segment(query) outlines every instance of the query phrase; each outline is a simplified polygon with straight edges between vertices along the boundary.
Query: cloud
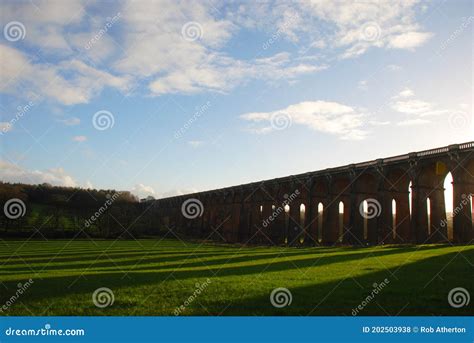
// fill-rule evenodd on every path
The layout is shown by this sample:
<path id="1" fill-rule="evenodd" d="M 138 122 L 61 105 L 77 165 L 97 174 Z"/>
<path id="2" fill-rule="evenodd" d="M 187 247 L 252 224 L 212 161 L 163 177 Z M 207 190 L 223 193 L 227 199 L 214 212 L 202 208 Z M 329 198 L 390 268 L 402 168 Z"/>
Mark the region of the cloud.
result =
<path id="1" fill-rule="evenodd" d="M 307 101 L 292 105 L 280 110 L 269 112 L 255 112 L 243 114 L 239 118 L 255 123 L 263 122 L 271 125 L 257 128 L 250 128 L 250 131 L 256 133 L 267 133 L 296 124 L 304 126 L 316 131 L 335 135 L 341 139 L 356 140 L 365 138 L 368 133 L 366 127 L 369 122 L 365 119 L 369 116 L 363 111 L 349 106 L 334 102 L 320 101 Z"/>
<path id="2" fill-rule="evenodd" d="M 188 141 L 188 143 L 191 147 L 196 148 L 201 146 L 205 143 L 203 141 L 195 140 L 191 141 Z"/>
<path id="3" fill-rule="evenodd" d="M 76 187 L 77 184 L 73 177 L 69 175 L 61 168 L 55 168 L 42 171 L 38 170 L 28 170 L 12 163 L 0 160 L 0 180 L 7 182 L 16 182 L 30 184 L 37 184 L 48 183 L 57 186 Z"/>
<path id="4" fill-rule="evenodd" d="M 406 98 L 414 96 L 414 93 L 410 88 L 406 88 L 399 93 L 393 98 Z"/>
<path id="5" fill-rule="evenodd" d="M 192 94 L 203 92 L 225 92 L 253 80 L 262 80 L 269 83 L 282 82 L 295 83 L 299 77 L 324 70 L 330 66 L 323 61 L 339 58 L 352 58 L 363 54 L 370 48 L 401 49 L 411 50 L 425 43 L 433 34 L 424 31 L 415 18 L 419 7 L 417 1 L 368 1 L 351 3 L 334 1 L 292 2 L 252 2 L 233 4 L 214 2 L 196 2 L 190 7 L 188 2 L 167 0 L 148 2 L 127 0 L 102 6 L 98 3 L 78 0 L 65 1 L 47 0 L 34 2 L 2 3 L 1 20 L 6 23 L 13 18 L 25 24 L 26 36 L 21 45 L 0 47 L 0 62 L 2 66 L 2 81 L 1 92 L 22 95 L 27 91 L 64 105 L 85 104 L 108 87 L 126 94 L 132 89 L 145 88 L 149 95 L 156 96 L 173 93 Z M 230 43 L 242 32 L 242 28 L 265 31 L 273 41 L 268 50 L 263 48 L 255 54 L 258 58 L 246 58 L 231 54 Z M 295 43 L 299 52 L 292 54 L 280 50 L 270 53 L 280 39 Z M 118 18 L 111 25 L 110 17 Z M 304 58 L 299 58 L 298 54 L 305 54 Z"/>
<path id="6" fill-rule="evenodd" d="M 362 80 L 358 82 L 358 89 L 365 91 L 368 90 L 368 81 L 366 80 Z"/>
<path id="7" fill-rule="evenodd" d="M 73 141 L 78 142 L 83 142 L 87 140 L 87 137 L 85 136 L 79 135 L 81 136 L 75 136 L 73 137 Z"/>
<path id="8" fill-rule="evenodd" d="M 60 122 L 67 126 L 72 126 L 79 125 L 81 121 L 79 120 L 81 119 L 74 117 L 70 117 L 72 118 L 63 119 L 58 121 Z"/>
<path id="9" fill-rule="evenodd" d="M 422 32 L 407 32 L 391 37 L 389 37 L 388 42 L 388 46 L 392 48 L 399 49 L 413 49 L 423 44 L 432 37 L 432 33 Z"/>
<path id="10" fill-rule="evenodd" d="M 400 126 L 410 126 L 431 123 L 427 118 L 428 117 L 438 116 L 452 112 L 451 110 L 438 108 L 439 106 L 433 103 L 415 98 L 415 93 L 410 88 L 406 88 L 394 96 L 393 95 L 390 107 L 395 111 L 406 115 L 407 117 L 396 124 Z"/>
<path id="11" fill-rule="evenodd" d="M 397 123 L 398 126 L 413 126 L 426 124 L 430 123 L 430 121 L 423 119 L 418 118 L 414 119 L 409 119 L 403 120 Z"/>
<path id="12" fill-rule="evenodd" d="M 403 69 L 401 66 L 395 64 L 391 64 L 386 67 L 391 71 L 399 71 Z"/>
<path id="13" fill-rule="evenodd" d="M 132 188 L 131 192 L 136 195 L 140 198 L 145 198 L 148 196 L 155 196 L 155 191 L 151 186 L 147 186 L 143 184 L 139 183 L 141 184 L 137 184 Z"/>
<path id="14" fill-rule="evenodd" d="M 10 122 L 0 122 L 0 133 L 4 133 L 9 132 L 12 128 L 12 126 Z"/>
<path id="15" fill-rule="evenodd" d="M 89 102 L 92 97 L 101 91 L 104 87 L 113 87 L 123 91 L 127 91 L 128 85 L 127 77 L 118 77 L 104 71 L 99 70 L 92 67 L 79 60 L 74 59 L 67 62 L 61 62 L 55 66 L 47 64 L 36 63 L 32 63 L 30 57 L 16 49 L 0 44 L 0 62 L 2 65 L 2 80 L 4 80 L 0 86 L 0 91 L 7 93 L 22 92 L 26 83 L 28 86 L 28 90 L 41 98 L 47 98 L 52 99 L 64 105 L 71 105 L 85 103 Z"/>

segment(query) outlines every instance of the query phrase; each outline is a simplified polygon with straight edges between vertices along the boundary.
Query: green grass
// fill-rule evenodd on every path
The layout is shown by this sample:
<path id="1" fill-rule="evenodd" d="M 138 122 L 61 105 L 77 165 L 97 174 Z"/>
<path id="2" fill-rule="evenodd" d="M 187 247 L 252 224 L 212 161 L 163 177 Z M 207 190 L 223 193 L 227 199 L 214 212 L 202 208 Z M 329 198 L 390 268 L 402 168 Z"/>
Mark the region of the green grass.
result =
<path id="1" fill-rule="evenodd" d="M 447 296 L 452 287 L 465 287 L 474 297 L 474 246 L 454 246 L 432 245 L 401 247 L 391 246 L 363 248 L 336 247 L 326 248 L 244 247 L 180 242 L 173 240 L 150 240 L 133 241 L 80 240 L 32 241 L 0 241 L 0 315 L 170 315 L 195 292 L 197 283 L 202 284 L 209 278 L 211 283 L 183 310 L 182 315 L 349 315 L 372 292 L 374 283 L 379 284 L 387 278 L 389 284 L 361 311 L 359 315 L 466 315 L 472 313 L 472 305 L 456 309 L 448 305 Z M 283 308 L 274 308 L 269 301 L 270 292 L 278 287 L 285 287 L 292 292 L 292 304 Z M 110 307 L 98 308 L 93 304 L 92 294 L 98 287 L 108 287 L 114 292 L 115 302 Z M 5 311 L 1 307 L 18 290 L 18 283 L 24 284 L 30 277 L 35 282 Z"/>

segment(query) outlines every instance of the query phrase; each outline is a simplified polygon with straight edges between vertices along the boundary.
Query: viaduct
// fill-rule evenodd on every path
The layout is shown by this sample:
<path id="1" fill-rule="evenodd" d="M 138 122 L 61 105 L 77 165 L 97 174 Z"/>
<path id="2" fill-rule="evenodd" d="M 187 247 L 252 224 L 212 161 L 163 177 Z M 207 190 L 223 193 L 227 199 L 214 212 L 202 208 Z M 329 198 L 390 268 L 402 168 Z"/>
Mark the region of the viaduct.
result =
<path id="1" fill-rule="evenodd" d="M 474 238 L 473 219 L 474 169 L 474 141 L 434 149 L 296 175 L 214 190 L 156 200 L 153 204 L 155 214 L 160 224 L 178 236 L 233 243 L 271 245 L 322 245 L 345 244 L 357 245 L 378 244 L 437 243 L 449 241 L 466 244 L 472 243 Z M 453 221 L 447 218 L 443 185 L 445 178 L 450 171 L 453 178 Z"/>

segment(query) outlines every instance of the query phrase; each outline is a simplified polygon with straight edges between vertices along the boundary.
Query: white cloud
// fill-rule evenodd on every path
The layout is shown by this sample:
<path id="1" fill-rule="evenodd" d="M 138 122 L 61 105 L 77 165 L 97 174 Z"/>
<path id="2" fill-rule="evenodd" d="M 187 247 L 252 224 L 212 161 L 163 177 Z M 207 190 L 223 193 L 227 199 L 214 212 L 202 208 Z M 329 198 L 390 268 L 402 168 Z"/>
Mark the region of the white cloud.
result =
<path id="1" fill-rule="evenodd" d="M 145 198 L 148 196 L 155 196 L 155 191 L 151 186 L 147 186 L 143 184 L 139 183 L 141 184 L 137 184 L 132 188 L 131 193 L 135 194 L 136 195 L 140 198 Z"/>
<path id="2" fill-rule="evenodd" d="M 414 92 L 409 88 L 406 88 L 403 90 L 396 96 L 393 98 L 406 98 L 414 96 Z"/>
<path id="3" fill-rule="evenodd" d="M 409 119 L 403 120 L 397 123 L 398 126 L 410 126 L 421 125 L 430 123 L 430 121 L 423 119 L 418 118 L 414 119 Z"/>
<path id="4" fill-rule="evenodd" d="M 10 122 L 0 122 L 0 133 L 5 133 L 11 130 L 12 128 L 12 126 Z"/>
<path id="5" fill-rule="evenodd" d="M 57 186 L 76 187 L 77 185 L 76 181 L 61 168 L 55 168 L 42 171 L 38 170 L 28 170 L 12 163 L 0 160 L 0 180 L 7 182 L 15 182 L 31 184 L 37 184 L 48 183 Z"/>
<path id="6" fill-rule="evenodd" d="M 392 97 L 392 101 L 390 105 L 392 109 L 407 116 L 408 117 L 398 122 L 397 125 L 402 126 L 410 126 L 424 124 L 431 122 L 427 118 L 428 117 L 438 116 L 452 112 L 448 109 L 440 109 L 439 106 L 433 103 L 415 98 L 415 93 L 410 88 L 406 88 L 396 95 Z"/>
<path id="7" fill-rule="evenodd" d="M 83 142 L 87 140 L 87 137 L 85 136 L 79 135 L 81 136 L 75 136 L 73 137 L 73 141 L 78 142 Z"/>
<path id="8" fill-rule="evenodd" d="M 105 88 L 110 87 L 125 93 L 144 84 L 152 95 L 158 96 L 170 93 L 226 92 L 253 79 L 275 82 L 288 81 L 291 85 L 299 77 L 328 68 L 327 64 L 319 61 L 332 60 L 332 54 L 344 59 L 364 54 L 370 47 L 411 50 L 425 43 L 432 35 L 424 31 L 416 21 L 417 1 L 368 1 L 351 3 L 334 1 L 282 2 L 252 2 L 227 5 L 219 2 L 194 2 L 191 7 L 188 2 L 167 0 L 149 2 L 125 0 L 102 7 L 94 2 L 72 0 L 67 2 L 56 0 L 4 4 L 0 15 L 3 23 L 15 18 L 26 25 L 25 45 L 34 49 L 18 50 L 10 46 L 0 46 L 0 62 L 2 66 L 2 85 L 0 91 L 24 95 L 25 86 L 30 91 L 65 105 L 86 104 Z M 277 45 L 279 39 L 288 40 L 304 48 L 305 60 L 285 52 L 266 53 L 262 47 L 263 58 L 238 58 L 230 54 L 227 45 L 242 27 L 266 31 Z M 90 49 L 84 48 L 105 26 L 107 18 L 121 13 L 113 33 L 105 32 Z M 183 38 L 183 25 L 196 21 L 197 40 Z M 314 56 L 306 48 L 319 50 Z"/>
<path id="9" fill-rule="evenodd" d="M 358 89 L 365 91 L 368 90 L 368 81 L 366 80 L 362 80 L 358 82 Z"/>
<path id="10" fill-rule="evenodd" d="M 271 124 L 268 126 L 249 129 L 255 133 L 267 133 L 275 130 L 283 124 L 296 124 L 302 125 L 316 131 L 335 135 L 342 139 L 356 140 L 365 138 L 368 133 L 366 127 L 368 114 L 364 113 L 362 110 L 334 102 L 320 101 L 307 101 L 292 105 L 286 108 L 270 112 L 257 112 L 247 113 L 239 116 L 244 120 L 256 123 L 262 122 Z M 279 118 L 282 122 L 278 122 Z"/>
<path id="11" fill-rule="evenodd" d="M 391 64 L 386 67 L 391 71 L 399 71 L 403 69 L 401 66 L 395 64 Z"/>
<path id="12" fill-rule="evenodd" d="M 45 97 L 56 100 L 60 103 L 67 105 L 86 103 L 95 95 L 101 91 L 104 87 L 114 87 L 126 92 L 128 86 L 128 79 L 124 77 L 118 77 L 106 72 L 93 68 L 78 60 L 73 60 L 66 62 L 61 62 L 56 67 L 48 64 L 34 63 L 23 53 L 13 48 L 0 44 L 0 59 L 3 83 L 0 86 L 0 91 L 11 93 L 17 91 L 22 92 L 25 84 L 28 84 L 28 90 L 36 94 L 41 98 Z M 68 74 L 68 77 L 62 76 Z"/>
<path id="13" fill-rule="evenodd" d="M 203 145 L 204 143 L 203 141 L 195 140 L 191 141 L 188 141 L 188 143 L 191 147 L 196 148 L 197 148 Z"/>
<path id="14" fill-rule="evenodd" d="M 69 118 L 60 120 L 58 120 L 62 123 L 67 126 L 72 126 L 79 125 L 80 123 L 80 119 L 75 117 L 73 117 Z"/>
<path id="15" fill-rule="evenodd" d="M 412 49 L 417 47 L 423 44 L 432 37 L 432 33 L 422 32 L 406 32 L 389 38 L 388 45 L 389 47 L 397 49 Z"/>

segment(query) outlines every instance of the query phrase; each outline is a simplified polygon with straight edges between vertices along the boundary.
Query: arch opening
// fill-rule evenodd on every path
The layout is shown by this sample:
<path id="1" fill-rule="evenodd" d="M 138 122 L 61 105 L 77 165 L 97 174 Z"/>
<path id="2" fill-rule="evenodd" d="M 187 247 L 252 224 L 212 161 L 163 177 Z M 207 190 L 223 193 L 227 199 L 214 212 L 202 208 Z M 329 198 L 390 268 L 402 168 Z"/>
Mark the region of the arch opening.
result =
<path id="1" fill-rule="evenodd" d="M 396 239 L 397 233 L 397 203 L 395 199 L 392 199 L 392 212 L 391 210 L 392 216 L 392 238 L 395 239 Z"/>
<path id="2" fill-rule="evenodd" d="M 431 227 L 431 201 L 429 197 L 426 200 L 426 205 L 427 223 L 428 235 L 431 235 L 432 230 Z"/>
<path id="3" fill-rule="evenodd" d="M 444 199 L 446 215 L 446 221 L 448 240 L 453 240 L 453 202 L 454 204 L 453 195 L 453 177 L 450 171 L 446 176 L 444 182 Z"/>
<path id="4" fill-rule="evenodd" d="M 290 221 L 290 207 L 287 203 L 284 207 L 285 217 L 285 221 L 284 240 L 285 244 L 288 244 L 288 232 Z"/>
<path id="5" fill-rule="evenodd" d="M 323 224 L 324 206 L 321 202 L 318 205 L 317 209 L 318 213 L 318 227 L 317 238 L 319 243 L 323 242 L 322 241 Z"/>
<path id="6" fill-rule="evenodd" d="M 303 231 L 305 230 L 305 225 L 306 209 L 305 205 L 302 203 L 299 208 L 299 215 L 300 213 L 299 220 L 299 224 L 302 232 Z M 304 234 L 300 236 L 299 240 L 300 244 L 303 244 L 305 239 L 305 235 Z"/>
<path id="7" fill-rule="evenodd" d="M 341 242 L 342 242 L 343 237 L 344 223 L 344 204 L 341 200 L 339 203 L 339 234 L 338 241 Z"/>
<path id="8" fill-rule="evenodd" d="M 368 204 L 367 200 L 364 200 L 363 203 L 363 213 L 364 211 L 363 220 L 363 234 L 364 240 L 367 240 L 368 238 L 368 214 L 367 216 L 368 210 Z"/>

